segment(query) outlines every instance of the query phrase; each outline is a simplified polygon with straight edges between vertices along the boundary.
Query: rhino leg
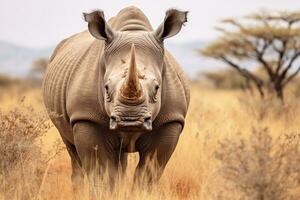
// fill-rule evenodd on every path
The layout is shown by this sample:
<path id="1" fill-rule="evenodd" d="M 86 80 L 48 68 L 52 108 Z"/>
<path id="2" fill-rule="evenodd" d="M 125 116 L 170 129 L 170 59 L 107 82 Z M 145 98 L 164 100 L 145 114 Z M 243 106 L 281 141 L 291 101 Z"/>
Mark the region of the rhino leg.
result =
<path id="1" fill-rule="evenodd" d="M 84 121 L 75 124 L 73 130 L 74 140 L 75 146 L 82 164 L 83 169 L 87 175 L 89 181 L 90 191 L 90 195 L 93 197 L 97 197 L 101 190 L 107 188 L 99 188 L 100 183 L 102 185 L 106 183 L 111 187 L 108 188 L 112 189 L 114 185 L 114 181 L 118 174 L 118 155 L 116 151 L 114 151 L 114 147 L 116 144 L 116 138 L 108 133 L 104 133 L 98 125 L 92 122 Z"/>
<path id="2" fill-rule="evenodd" d="M 135 179 L 135 184 L 139 181 L 139 185 L 149 185 L 151 190 L 151 186 L 159 180 L 162 174 L 167 163 L 175 149 L 183 126 L 179 123 L 175 122 L 167 124 L 162 127 L 156 132 L 146 135 L 142 137 L 138 140 L 138 146 L 139 150 L 140 160 L 136 169 L 135 174 L 134 181 Z M 140 184 L 141 180 L 144 184 Z"/>
<path id="3" fill-rule="evenodd" d="M 123 153 L 120 154 L 120 158 L 118 159 L 120 159 L 120 163 L 121 167 L 122 175 L 126 175 L 125 174 L 127 168 L 128 158 L 128 153 L 123 152 Z"/>
<path id="4" fill-rule="evenodd" d="M 82 166 L 78 154 L 74 145 L 69 142 L 64 138 L 62 138 L 63 142 L 65 143 L 66 147 L 71 159 L 72 172 L 72 176 L 71 176 L 74 193 L 74 194 L 76 197 L 81 194 L 82 194 L 83 184 L 84 174 L 82 170 Z"/>
<path id="5" fill-rule="evenodd" d="M 71 136 L 72 134 L 72 130 L 69 125 L 65 120 L 63 116 L 58 114 L 54 112 L 50 112 L 49 115 L 50 118 L 53 123 L 58 130 L 65 145 L 69 154 L 70 158 L 71 158 L 72 174 L 71 176 L 73 189 L 75 197 L 76 197 L 81 194 L 82 194 L 84 175 L 82 169 L 81 162 L 75 147 L 67 138 L 66 136 Z"/>

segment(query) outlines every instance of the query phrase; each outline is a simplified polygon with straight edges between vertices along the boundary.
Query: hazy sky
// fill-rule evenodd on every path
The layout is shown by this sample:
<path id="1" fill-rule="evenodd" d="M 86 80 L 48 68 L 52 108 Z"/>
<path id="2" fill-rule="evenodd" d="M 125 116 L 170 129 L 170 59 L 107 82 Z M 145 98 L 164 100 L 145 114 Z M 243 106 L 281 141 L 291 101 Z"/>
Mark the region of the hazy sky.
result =
<path id="1" fill-rule="evenodd" d="M 67 36 L 86 29 L 86 24 L 82 18 L 82 12 L 87 12 L 93 9 L 103 9 L 107 18 L 113 16 L 121 9 L 129 5 L 134 5 L 142 9 L 149 18 L 153 26 L 157 27 L 164 18 L 165 11 L 169 8 L 177 8 L 190 11 L 189 16 L 189 21 L 179 35 L 171 39 L 174 42 L 179 42 L 200 39 L 210 39 L 216 36 L 216 32 L 213 28 L 219 20 L 225 17 L 238 16 L 261 9 L 276 10 L 291 10 L 300 9 L 300 0 L 205 0 L 176 0 L 140 0 L 136 1 L 130 0 L 108 0 L 106 1 L 100 0 L 9 0 L 0 0 L 0 40 L 8 41 L 26 46 L 37 47 L 43 47 L 55 45 L 59 41 Z"/>

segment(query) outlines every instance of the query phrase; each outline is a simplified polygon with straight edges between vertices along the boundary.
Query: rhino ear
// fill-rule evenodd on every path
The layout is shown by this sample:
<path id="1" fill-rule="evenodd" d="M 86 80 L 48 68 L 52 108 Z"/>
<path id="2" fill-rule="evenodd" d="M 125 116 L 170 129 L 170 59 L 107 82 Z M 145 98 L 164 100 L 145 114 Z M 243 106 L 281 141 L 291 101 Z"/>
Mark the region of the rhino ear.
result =
<path id="1" fill-rule="evenodd" d="M 171 37 L 177 34 L 181 29 L 185 22 L 187 22 L 187 11 L 180 11 L 175 9 L 171 9 L 166 12 L 166 15 L 163 23 L 159 26 L 155 32 L 156 37 L 161 40 L 163 41 L 166 37 L 167 38 Z"/>
<path id="2" fill-rule="evenodd" d="M 108 42 L 112 41 L 112 40 L 114 37 L 114 32 L 111 28 L 107 23 L 104 17 L 104 15 L 103 11 L 98 10 L 90 13 L 83 13 L 84 19 L 87 23 L 88 21 L 88 28 L 90 33 L 96 38 L 100 40 L 105 40 Z"/>

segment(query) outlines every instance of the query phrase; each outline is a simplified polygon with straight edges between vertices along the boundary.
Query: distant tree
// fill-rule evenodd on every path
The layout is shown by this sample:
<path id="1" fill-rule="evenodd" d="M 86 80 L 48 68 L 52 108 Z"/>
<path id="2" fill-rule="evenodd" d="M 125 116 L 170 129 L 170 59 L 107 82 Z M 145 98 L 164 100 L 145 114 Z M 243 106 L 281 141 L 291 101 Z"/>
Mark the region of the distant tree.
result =
<path id="1" fill-rule="evenodd" d="M 15 84 L 19 82 L 19 80 L 11 77 L 7 75 L 1 74 L 0 75 L 0 87 L 7 87 Z"/>
<path id="2" fill-rule="evenodd" d="M 47 68 L 49 62 L 48 58 L 41 58 L 34 60 L 32 64 L 31 73 L 32 76 L 42 76 L 45 72 Z"/>
<path id="3" fill-rule="evenodd" d="M 226 19 L 221 22 L 221 26 L 216 28 L 223 33 L 218 39 L 214 41 L 204 48 L 199 50 L 202 55 L 218 59 L 232 67 L 249 81 L 255 85 L 262 97 L 264 97 L 265 90 L 262 89 L 265 87 L 276 93 L 277 97 L 283 100 L 284 96 L 283 91 L 286 85 L 297 76 L 300 70 L 300 65 L 297 61 L 300 55 L 300 12 L 259 12 L 237 19 Z M 264 80 L 252 71 L 249 70 L 252 66 L 260 66 L 268 77 Z"/>

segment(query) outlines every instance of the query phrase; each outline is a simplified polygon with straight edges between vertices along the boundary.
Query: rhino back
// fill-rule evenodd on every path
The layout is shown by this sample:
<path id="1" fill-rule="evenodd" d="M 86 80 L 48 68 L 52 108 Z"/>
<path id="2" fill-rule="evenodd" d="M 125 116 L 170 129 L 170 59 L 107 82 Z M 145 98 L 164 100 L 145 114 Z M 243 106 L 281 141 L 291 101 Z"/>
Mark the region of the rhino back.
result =
<path id="1" fill-rule="evenodd" d="M 114 17 L 109 20 L 109 23 L 112 28 L 117 31 L 151 31 L 153 30 L 151 25 L 148 19 L 144 13 L 138 8 L 134 6 L 130 6 L 123 9 Z"/>

